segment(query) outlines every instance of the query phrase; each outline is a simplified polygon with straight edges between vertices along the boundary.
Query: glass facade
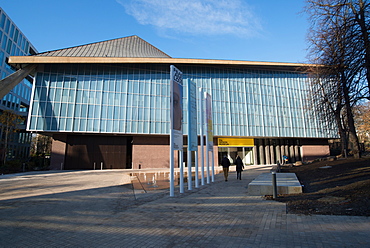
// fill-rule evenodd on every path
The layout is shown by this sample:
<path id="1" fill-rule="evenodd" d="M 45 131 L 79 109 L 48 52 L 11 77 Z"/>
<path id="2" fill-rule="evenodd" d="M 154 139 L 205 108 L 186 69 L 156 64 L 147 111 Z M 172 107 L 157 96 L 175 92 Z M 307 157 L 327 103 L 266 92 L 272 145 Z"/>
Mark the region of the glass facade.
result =
<path id="1" fill-rule="evenodd" d="M 32 95 L 32 104 L 29 117 L 28 129 L 32 131 L 60 132 L 139 134 L 161 134 L 168 135 L 170 126 L 169 65 L 149 64 L 114 65 L 104 64 L 46 64 L 43 71 L 37 73 Z M 332 131 L 327 123 L 322 123 L 315 117 L 314 110 L 307 105 L 307 97 L 309 93 L 306 75 L 298 72 L 261 69 L 236 68 L 228 68 L 224 66 L 186 65 L 176 65 L 183 73 L 185 93 L 188 80 L 194 81 L 196 85 L 212 95 L 214 136 L 282 137 L 323 138 L 333 137 Z M 187 134 L 186 125 L 186 118 L 184 118 L 185 125 L 184 134 Z M 184 106 L 184 117 L 187 113 L 186 105 Z M 184 93 L 184 104 L 188 98 Z"/>
<path id="2" fill-rule="evenodd" d="M 22 56 L 35 54 L 36 50 L 15 24 L 4 11 L 1 7 L 0 10 L 0 75 L 1 80 L 16 71 L 6 63 L 6 59 L 10 56 Z M 23 80 L 6 95 L 0 101 L 0 111 L 5 110 L 12 110 L 17 114 L 26 117 L 28 113 L 32 88 L 32 82 L 27 78 Z M 31 134 L 24 131 L 26 130 L 21 130 L 20 132 L 12 134 L 10 138 L 11 141 L 8 148 L 9 153 L 7 158 L 26 157 L 29 155 L 29 146 L 31 138 Z M 1 137 L 5 136 L 2 132 Z"/>

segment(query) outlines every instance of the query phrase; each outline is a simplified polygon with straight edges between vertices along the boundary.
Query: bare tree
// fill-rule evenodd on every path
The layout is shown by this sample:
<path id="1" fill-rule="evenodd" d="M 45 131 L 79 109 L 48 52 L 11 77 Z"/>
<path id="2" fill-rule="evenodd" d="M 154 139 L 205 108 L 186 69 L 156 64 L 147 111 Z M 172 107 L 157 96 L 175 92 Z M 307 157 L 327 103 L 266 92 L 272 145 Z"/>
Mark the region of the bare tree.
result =
<path id="1" fill-rule="evenodd" d="M 365 143 L 365 147 L 370 148 L 370 101 L 363 104 L 359 105 L 354 108 L 354 112 L 355 122 L 358 133 L 359 138 L 361 142 Z"/>
<path id="2" fill-rule="evenodd" d="M 309 35 L 310 49 L 310 59 L 312 63 L 321 66 L 314 66 L 310 69 L 311 73 L 316 102 L 321 103 L 323 116 L 328 119 L 332 115 L 335 119 L 342 142 L 343 152 L 347 147 L 347 137 L 352 146 L 352 152 L 356 158 L 360 158 L 360 149 L 352 111 L 353 106 L 368 93 L 367 87 L 363 87 L 366 80 L 363 64 L 364 59 L 363 40 L 359 39 L 358 24 L 355 19 L 349 4 L 351 0 L 307 0 L 306 10 L 310 17 L 311 23 L 311 27 Z M 327 114 L 329 110 L 329 117 Z"/>
<path id="3" fill-rule="evenodd" d="M 24 118 L 16 114 L 13 111 L 5 110 L 0 114 L 0 122 L 2 130 L 3 136 L 3 138 L 2 136 L 4 146 L 3 149 L 3 164 L 5 164 L 7 157 L 8 146 L 9 138 L 10 134 L 16 132 L 18 129 L 18 125 L 22 124 L 24 120 Z"/>
<path id="4" fill-rule="evenodd" d="M 38 134 L 32 138 L 31 147 L 31 155 L 36 156 L 48 154 L 50 154 L 52 141 L 52 138 L 49 136 Z"/>
<path id="5" fill-rule="evenodd" d="M 370 32 L 370 19 L 369 15 L 370 9 L 370 1 L 356 0 L 357 1 L 351 0 L 353 1 L 346 1 L 346 4 L 351 11 L 352 11 L 352 15 L 351 15 L 354 20 L 355 24 L 357 28 L 356 37 L 359 47 L 360 51 L 362 51 L 362 66 L 365 71 L 366 75 L 368 89 L 367 98 L 370 99 L 370 36 L 369 38 Z"/>

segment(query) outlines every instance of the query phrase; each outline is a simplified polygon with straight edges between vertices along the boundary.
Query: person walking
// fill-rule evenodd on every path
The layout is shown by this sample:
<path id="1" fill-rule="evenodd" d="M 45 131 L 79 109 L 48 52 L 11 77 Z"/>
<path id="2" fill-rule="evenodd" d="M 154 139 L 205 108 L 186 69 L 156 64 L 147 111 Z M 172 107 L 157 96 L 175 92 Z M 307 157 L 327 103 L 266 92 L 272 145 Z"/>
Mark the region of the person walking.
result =
<path id="1" fill-rule="evenodd" d="M 243 162 L 239 155 L 238 156 L 237 154 L 235 163 L 236 165 L 237 179 L 241 180 L 241 172 L 243 171 L 244 167 Z"/>
<path id="2" fill-rule="evenodd" d="M 229 168 L 231 164 L 229 160 L 226 155 L 225 155 L 222 160 L 221 163 L 221 164 L 223 168 L 224 175 L 225 181 L 228 181 L 228 178 Z"/>

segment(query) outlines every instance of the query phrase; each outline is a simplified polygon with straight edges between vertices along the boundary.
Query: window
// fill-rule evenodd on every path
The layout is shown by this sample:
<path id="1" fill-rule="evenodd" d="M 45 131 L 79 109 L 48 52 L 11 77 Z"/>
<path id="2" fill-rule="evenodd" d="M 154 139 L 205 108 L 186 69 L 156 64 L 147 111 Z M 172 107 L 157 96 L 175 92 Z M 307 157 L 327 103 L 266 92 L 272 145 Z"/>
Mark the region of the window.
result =
<path id="1" fill-rule="evenodd" d="M 11 26 L 9 35 L 12 39 L 14 35 L 15 28 L 14 24 L 11 24 Z"/>
<path id="2" fill-rule="evenodd" d="M 16 28 L 15 33 L 13 38 L 14 42 L 18 43 L 16 42 L 18 42 L 19 30 L 17 29 Z"/>
<path id="3" fill-rule="evenodd" d="M 12 41 L 11 43 L 10 37 L 7 42 L 6 52 L 9 54 L 10 54 L 12 46 Z"/>
<path id="4" fill-rule="evenodd" d="M 7 33 L 8 35 L 10 24 L 10 20 L 6 18 L 5 31 L 4 29 L 5 33 Z"/>
<path id="5" fill-rule="evenodd" d="M 3 30 L 5 26 L 6 17 L 4 13 L 1 14 L 0 26 Z"/>

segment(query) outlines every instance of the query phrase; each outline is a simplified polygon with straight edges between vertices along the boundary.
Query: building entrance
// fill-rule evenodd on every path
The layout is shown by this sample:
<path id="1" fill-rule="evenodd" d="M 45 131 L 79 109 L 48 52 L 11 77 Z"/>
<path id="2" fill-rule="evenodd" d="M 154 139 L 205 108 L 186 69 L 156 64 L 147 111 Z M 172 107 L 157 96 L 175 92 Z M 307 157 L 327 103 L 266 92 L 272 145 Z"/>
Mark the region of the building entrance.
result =
<path id="1" fill-rule="evenodd" d="M 228 138 L 218 138 L 218 157 L 221 159 L 226 155 L 229 159 L 232 164 L 234 164 L 236 156 L 239 155 L 242 160 L 244 165 L 251 165 L 255 164 L 254 157 L 254 148 L 253 150 L 254 144 L 254 139 L 248 138 L 232 138 L 226 137 Z"/>
<path id="2" fill-rule="evenodd" d="M 229 159 L 232 165 L 233 164 L 234 164 L 236 156 L 237 155 L 239 155 L 242 160 L 244 165 L 252 165 L 254 164 L 253 153 L 253 147 L 219 147 L 218 150 L 218 157 L 221 159 L 226 155 Z"/>

